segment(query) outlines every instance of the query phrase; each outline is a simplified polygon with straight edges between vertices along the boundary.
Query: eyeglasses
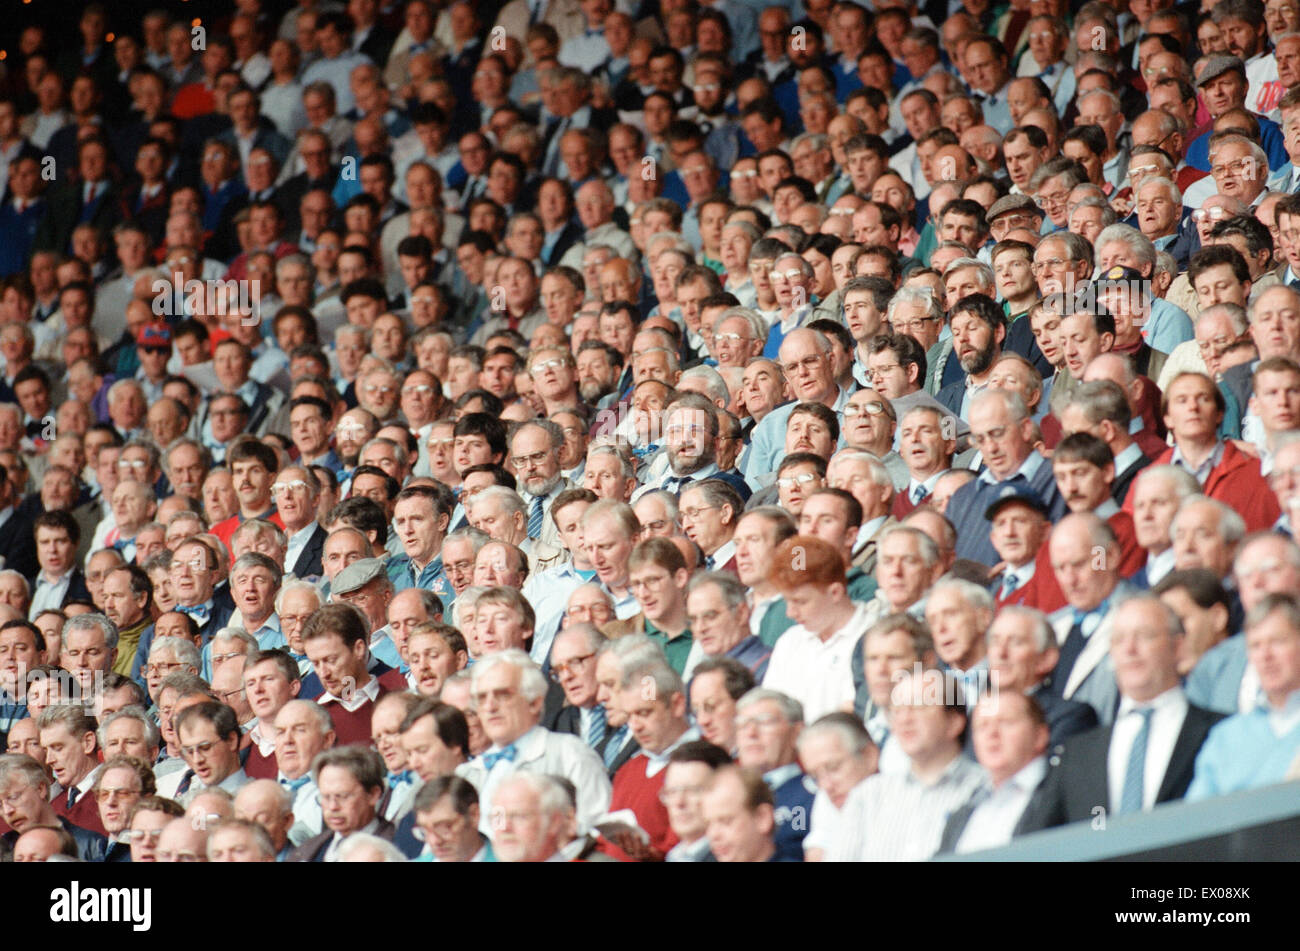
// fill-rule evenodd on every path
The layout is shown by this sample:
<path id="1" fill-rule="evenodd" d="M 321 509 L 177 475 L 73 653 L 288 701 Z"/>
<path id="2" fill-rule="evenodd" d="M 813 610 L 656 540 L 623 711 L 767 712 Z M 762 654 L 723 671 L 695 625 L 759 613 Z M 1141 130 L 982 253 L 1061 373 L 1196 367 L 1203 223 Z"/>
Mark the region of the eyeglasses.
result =
<path id="1" fill-rule="evenodd" d="M 403 396 L 420 395 L 426 395 L 433 391 L 433 387 L 427 384 L 415 384 L 404 387 L 401 392 Z"/>
<path id="2" fill-rule="evenodd" d="M 368 394 L 378 394 L 387 395 L 393 393 L 395 389 L 393 386 L 373 384 L 369 384 L 364 387 L 364 391 Z"/>
<path id="3" fill-rule="evenodd" d="M 157 674 L 165 674 L 184 665 L 179 662 L 171 663 L 151 663 L 146 666 L 146 673 L 150 675 Z"/>
<path id="4" fill-rule="evenodd" d="M 725 333 L 716 333 L 712 336 L 715 342 L 728 341 L 735 343 L 747 342 L 750 338 L 734 332 L 727 332 Z"/>
<path id="5" fill-rule="evenodd" d="M 629 581 L 629 588 L 634 592 L 646 589 L 658 589 L 671 580 L 671 576 L 666 574 L 655 577 L 648 577 Z"/>
<path id="6" fill-rule="evenodd" d="M 148 463 L 143 460 L 119 460 L 117 463 L 117 468 L 122 471 L 133 470 L 142 472 L 148 468 Z"/>
<path id="7" fill-rule="evenodd" d="M 796 362 L 782 364 L 781 368 L 787 376 L 792 376 L 801 368 L 811 373 L 815 373 L 820 367 L 825 359 L 823 355 L 818 354 L 808 356 Z"/>
<path id="8" fill-rule="evenodd" d="M 770 280 L 775 281 L 782 277 L 789 281 L 794 281 L 799 279 L 803 276 L 803 272 L 798 269 L 789 269 L 783 272 L 774 270 L 770 271 L 768 275 Z"/>
<path id="9" fill-rule="evenodd" d="M 205 741 L 205 742 L 189 746 L 183 746 L 179 748 L 184 758 L 188 760 L 198 755 L 208 756 L 218 744 L 218 741 Z"/>
<path id="10" fill-rule="evenodd" d="M 587 663 L 595 657 L 594 653 L 591 654 L 575 657 L 568 661 L 552 664 L 551 671 L 553 679 L 558 679 L 562 676 L 569 673 L 576 674 L 586 667 Z"/>
<path id="11" fill-rule="evenodd" d="M 1064 268 L 1073 262 L 1060 258 L 1048 258 L 1031 263 L 1031 270 L 1035 275 L 1040 274 L 1050 271 L 1056 271 Z"/>
<path id="12" fill-rule="evenodd" d="M 534 374 L 542 373 L 548 370 L 560 370 L 566 365 L 565 361 L 558 359 L 554 359 L 535 364 L 532 368 L 530 372 Z"/>
<path id="13" fill-rule="evenodd" d="M 272 495 L 281 495 L 308 490 L 310 486 L 304 481 L 300 479 L 282 483 L 280 482 L 274 483 L 271 487 Z"/>
<path id="14" fill-rule="evenodd" d="M 1062 191 L 1054 195 L 1039 195 L 1034 198 L 1035 203 L 1041 208 L 1046 208 L 1049 206 L 1058 207 L 1066 203 L 1069 192 Z"/>
<path id="15" fill-rule="evenodd" d="M 543 451 L 523 456 L 517 456 L 512 459 L 511 464 L 516 470 L 521 471 L 531 468 L 542 466 L 552 454 L 550 451 Z"/>
<path id="16" fill-rule="evenodd" d="M 788 489 L 793 488 L 797 486 L 809 484 L 817 478 L 816 474 L 812 473 L 805 473 L 795 476 L 778 478 L 777 483 L 779 488 Z"/>
<path id="17" fill-rule="evenodd" d="M 142 790 L 138 788 L 128 788 L 112 787 L 110 788 L 99 788 L 95 793 L 97 799 L 102 802 L 110 801 L 115 798 L 122 798 L 122 799 L 141 796 Z"/>
<path id="18" fill-rule="evenodd" d="M 125 830 L 118 834 L 118 840 L 129 845 L 134 842 L 151 842 L 156 843 L 161 839 L 162 829 L 154 829 L 150 830 Z"/>
<path id="19" fill-rule="evenodd" d="M 700 507 L 689 509 L 680 509 L 679 513 L 681 517 L 695 521 L 702 517 L 703 513 L 707 511 L 717 509 L 719 506 L 700 506 Z"/>
<path id="20" fill-rule="evenodd" d="M 412 830 L 412 835 L 417 841 L 426 842 L 430 841 L 430 834 L 439 838 L 447 838 L 455 834 L 463 823 L 461 817 L 455 819 L 431 824 L 431 830 L 417 824 Z"/>
<path id="21" fill-rule="evenodd" d="M 883 403 L 874 401 L 857 404 L 851 403 L 844 405 L 843 414 L 846 418 L 851 418 L 866 414 L 874 416 L 878 416 L 885 413 L 885 408 Z"/>
<path id="22" fill-rule="evenodd" d="M 1192 214 L 1193 221 L 1202 222 L 1210 220 L 1218 221 L 1228 216 L 1222 207 L 1216 207 L 1196 209 Z"/>

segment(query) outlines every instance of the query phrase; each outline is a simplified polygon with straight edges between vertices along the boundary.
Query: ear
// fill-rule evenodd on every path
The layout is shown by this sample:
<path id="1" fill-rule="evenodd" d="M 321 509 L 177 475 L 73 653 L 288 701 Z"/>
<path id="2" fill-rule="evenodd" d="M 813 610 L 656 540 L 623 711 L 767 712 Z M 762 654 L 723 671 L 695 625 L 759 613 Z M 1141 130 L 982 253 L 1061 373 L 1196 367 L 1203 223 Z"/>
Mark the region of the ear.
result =
<path id="1" fill-rule="evenodd" d="M 83 735 L 82 739 L 83 751 L 88 755 L 92 755 L 96 752 L 97 742 L 96 734 L 92 731 Z"/>

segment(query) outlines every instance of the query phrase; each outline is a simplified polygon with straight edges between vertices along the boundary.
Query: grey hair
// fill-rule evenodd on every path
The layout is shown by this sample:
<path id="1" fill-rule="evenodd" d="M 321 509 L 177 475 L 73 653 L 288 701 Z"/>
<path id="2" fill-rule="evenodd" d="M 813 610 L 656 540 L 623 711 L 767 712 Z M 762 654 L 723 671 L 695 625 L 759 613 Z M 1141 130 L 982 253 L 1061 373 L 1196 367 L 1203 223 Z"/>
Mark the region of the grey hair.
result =
<path id="1" fill-rule="evenodd" d="M 281 710 L 289 708 L 306 710 L 310 709 L 310 715 L 315 722 L 321 736 L 334 729 L 332 719 L 326 707 L 312 700 L 298 699 L 292 699 L 285 703 Z"/>
<path id="2" fill-rule="evenodd" d="M 749 326 L 754 338 L 761 339 L 765 337 L 770 329 L 765 319 L 754 309 L 740 306 L 729 308 L 723 312 L 718 321 L 718 325 L 729 318 L 738 317 L 744 320 Z"/>
<path id="3" fill-rule="evenodd" d="M 62 643 L 66 644 L 69 633 L 75 630 L 96 629 L 103 633 L 106 647 L 111 650 L 117 647 L 119 639 L 119 633 L 115 624 L 105 615 L 101 613 L 86 613 L 69 618 L 65 623 L 62 630 Z"/>
<path id="4" fill-rule="evenodd" d="M 258 641 L 250 634 L 241 628 L 235 627 L 225 627 L 218 631 L 212 638 L 210 643 L 218 641 L 239 642 L 244 646 L 246 657 L 259 649 Z"/>
<path id="5" fill-rule="evenodd" d="M 1144 604 L 1154 606 L 1165 622 L 1166 632 L 1172 639 L 1184 635 L 1184 628 L 1181 620 L 1175 611 L 1157 595 L 1149 591 L 1142 591 L 1122 598 L 1114 605 L 1113 610 L 1119 610 L 1131 604 Z"/>
<path id="6" fill-rule="evenodd" d="M 480 596 L 488 590 L 487 586 L 470 585 L 453 602 L 454 625 L 458 628 L 463 627 L 462 611 L 475 607 Z"/>
<path id="7" fill-rule="evenodd" d="M 1154 267 L 1155 261 L 1155 248 L 1153 242 L 1135 228 L 1118 222 L 1102 230 L 1093 244 L 1099 254 L 1104 245 L 1117 242 L 1124 244 L 1138 259 L 1142 265 Z"/>
<path id="8" fill-rule="evenodd" d="M 1237 545 L 1246 535 L 1246 524 L 1240 515 L 1230 507 L 1217 499 L 1201 495 L 1196 495 L 1183 498 L 1170 524 L 1170 540 L 1173 541 L 1175 527 L 1180 516 L 1191 507 L 1199 505 L 1210 506 L 1218 515 L 1218 531 L 1227 545 Z"/>
<path id="9" fill-rule="evenodd" d="M 684 694 L 685 688 L 681 677 L 667 662 L 656 658 L 647 662 L 632 664 L 625 663 L 622 668 L 622 676 L 620 680 L 620 687 L 625 690 L 633 687 L 653 685 L 655 699 L 664 701 L 676 694 Z"/>
<path id="10" fill-rule="evenodd" d="M 473 497 L 470 502 L 470 507 L 474 507 L 484 501 L 497 501 L 509 515 L 519 513 L 527 515 L 527 505 L 517 491 L 511 489 L 505 486 L 493 485 L 482 490 Z"/>
<path id="11" fill-rule="evenodd" d="M 986 289 L 991 289 L 995 287 L 995 281 L 992 269 L 982 261 L 973 257 L 961 257 L 952 261 L 944 271 L 944 277 L 958 270 L 969 268 L 975 268 L 978 276 L 978 282 Z"/>
<path id="12" fill-rule="evenodd" d="M 622 672 L 635 667 L 645 666 L 656 661 L 667 664 L 666 656 L 661 645 L 646 635 L 626 635 L 609 641 L 601 649 L 600 656 L 612 653 L 618 661 Z"/>
<path id="13" fill-rule="evenodd" d="M 619 461 L 622 478 L 632 478 L 635 474 L 634 466 L 624 453 L 617 445 L 609 444 L 597 444 L 589 447 L 587 454 L 588 458 L 595 456 L 612 456 Z"/>
<path id="14" fill-rule="evenodd" d="M 742 584 L 734 574 L 724 571 L 713 571 L 694 574 L 689 580 L 686 591 L 688 596 L 699 588 L 709 585 L 717 587 L 729 609 L 734 611 L 742 604 L 747 603 L 747 587 Z"/>
<path id="15" fill-rule="evenodd" d="M 0 755 L 0 790 L 5 790 L 15 776 L 21 777 L 27 786 L 36 787 L 43 785 L 49 788 L 51 781 L 43 766 L 27 754 L 14 753 Z"/>
<path id="16" fill-rule="evenodd" d="M 1203 318 L 1207 317 L 1222 316 L 1228 319 L 1235 333 L 1239 336 L 1244 335 L 1249 328 L 1249 323 L 1245 309 L 1239 305 L 1231 303 L 1221 303 L 1202 310 L 1197 317 L 1197 324 Z"/>
<path id="17" fill-rule="evenodd" d="M 545 696 L 548 688 L 547 681 L 539 666 L 522 650 L 512 648 L 489 654 L 479 659 L 471 669 L 471 688 L 476 691 L 481 677 L 497 666 L 504 664 L 519 669 L 520 693 L 529 702 L 541 699 Z"/>
<path id="18" fill-rule="evenodd" d="M 22 584 L 25 598 L 30 598 L 31 594 L 31 588 L 30 584 L 24 576 L 19 572 L 13 569 L 0 570 L 0 578 L 13 577 L 17 579 Z"/>
<path id="19" fill-rule="evenodd" d="M 949 576 L 938 581 L 932 588 L 930 594 L 932 595 L 941 591 L 950 591 L 961 597 L 968 605 L 978 611 L 988 612 L 991 616 L 994 610 L 994 600 L 988 589 L 962 578 Z"/>
<path id="20" fill-rule="evenodd" d="M 803 277 L 808 278 L 815 276 L 814 267 L 797 252 L 793 251 L 780 253 L 775 260 L 775 265 L 779 265 L 781 261 L 792 258 L 799 262 L 799 268 Z"/>
<path id="21" fill-rule="evenodd" d="M 999 400 L 1014 422 L 1018 422 L 1028 419 L 1030 415 L 1027 407 L 1022 397 L 1013 391 L 998 389 L 986 389 L 972 397 L 971 404 L 972 412 L 976 404 L 992 400 Z"/>
<path id="22" fill-rule="evenodd" d="M 645 499 L 656 498 L 662 502 L 671 522 L 676 526 L 679 522 L 679 504 L 678 497 L 672 493 L 662 489 L 655 489 L 641 495 L 637 500 L 638 504 Z"/>
<path id="23" fill-rule="evenodd" d="M 928 317 L 941 320 L 943 315 L 942 309 L 931 290 L 927 288 L 910 287 L 901 289 L 895 293 L 888 305 L 886 317 L 892 323 L 898 309 L 905 304 L 920 304 L 926 308 Z"/>
<path id="24" fill-rule="evenodd" d="M 320 590 L 312 583 L 296 578 L 285 582 L 277 593 L 274 601 L 277 617 L 281 613 L 284 600 L 288 594 L 298 591 L 307 591 L 316 597 L 319 607 L 323 602 Z"/>
<path id="25" fill-rule="evenodd" d="M 1194 495 L 1199 495 L 1203 493 L 1202 488 L 1196 477 L 1182 467 L 1168 464 L 1150 466 L 1142 470 L 1135 478 L 1134 486 L 1151 479 L 1162 478 L 1173 484 L 1176 496 L 1181 500 Z"/>
<path id="26" fill-rule="evenodd" d="M 744 694 L 736 703 L 736 710 L 737 716 L 747 708 L 765 701 L 770 701 L 776 704 L 787 723 L 791 724 L 804 722 L 804 713 L 803 706 L 800 701 L 778 690 L 756 686 Z"/>
<path id="27" fill-rule="evenodd" d="M 143 399 L 145 394 L 142 387 L 138 381 L 133 378 L 127 378 L 116 381 L 109 387 L 107 399 L 110 404 L 114 402 L 128 389 L 132 389 L 138 392 Z"/>
<path id="28" fill-rule="evenodd" d="M 819 737 L 828 735 L 837 737 L 848 755 L 859 755 L 870 746 L 874 745 L 866 729 L 854 720 L 856 727 L 833 715 L 828 715 L 807 726 L 799 735 L 796 741 L 796 747 L 802 752 L 813 741 Z"/>
<path id="29" fill-rule="evenodd" d="M 1080 208 L 1100 208 L 1103 229 L 1116 223 L 1119 219 L 1111 205 L 1101 197 L 1093 196 L 1087 196 L 1080 200 L 1069 213 L 1071 217 Z"/>
<path id="30" fill-rule="evenodd" d="M 538 809 L 548 817 L 560 814 L 567 814 L 573 810 L 573 800 L 563 784 L 551 775 L 529 772 L 519 771 L 512 774 L 499 785 L 494 793 L 494 800 L 508 786 L 517 784 L 526 786 L 538 796 Z"/>
<path id="31" fill-rule="evenodd" d="M 1023 617 L 1030 621 L 1036 649 L 1041 653 L 1056 645 L 1056 636 L 1046 615 L 1041 610 L 1020 604 L 1003 606 L 998 612 L 998 618 L 1010 615 Z M 986 638 L 991 636 L 992 625 L 990 625 L 990 631 Z"/>
<path id="32" fill-rule="evenodd" d="M 199 650 L 192 641 L 176 636 L 164 636 L 153 639 L 147 656 L 151 659 L 157 654 L 168 652 L 172 657 L 174 662 L 190 667 L 195 674 L 201 668 L 201 656 Z"/>
<path id="33" fill-rule="evenodd" d="M 690 379 L 699 379 L 703 381 L 709 397 L 715 401 L 720 400 L 725 404 L 731 401 L 731 395 L 724 379 L 716 369 L 704 365 L 700 365 L 686 370 L 682 373 L 678 384 L 679 388 L 682 381 Z"/>
<path id="34" fill-rule="evenodd" d="M 375 445 L 392 447 L 397 465 L 405 467 L 409 458 L 409 454 L 406 447 L 389 438 L 376 436 L 365 443 L 360 452 L 363 456 L 370 447 Z M 393 376 L 400 377 L 400 374 L 394 373 Z"/>
<path id="35" fill-rule="evenodd" d="M 1182 191 L 1173 181 L 1167 178 L 1159 177 L 1157 178 L 1149 178 L 1142 182 L 1138 187 L 1139 192 L 1152 184 L 1157 184 L 1165 188 L 1167 194 L 1175 204 L 1181 206 L 1182 202 Z"/>
<path id="36" fill-rule="evenodd" d="M 1268 169 L 1268 159 L 1266 154 L 1259 144 L 1239 134 L 1230 134 L 1214 141 L 1209 148 L 1209 156 L 1212 161 L 1216 152 L 1226 145 L 1243 144 L 1247 146 L 1256 164 L 1256 168 Z"/>
<path id="37" fill-rule="evenodd" d="M 110 726 L 116 721 L 127 719 L 144 724 L 145 741 L 147 745 L 155 748 L 159 746 L 161 737 L 159 728 L 139 705 L 129 705 L 105 717 L 101 722 L 96 732 L 99 745 L 101 749 L 105 748 L 107 732 Z"/>
<path id="38" fill-rule="evenodd" d="M 890 527 L 881 532 L 878 538 L 878 550 L 883 547 L 886 541 L 894 535 L 903 534 L 916 540 L 920 554 L 927 567 L 932 567 L 939 562 L 939 552 L 937 546 L 931 537 L 920 530 L 911 526 L 899 524 Z"/>
<path id="39" fill-rule="evenodd" d="M 535 418 L 522 422 L 515 430 L 510 440 L 511 445 L 519 433 L 530 427 L 541 429 L 549 437 L 551 450 L 557 452 L 563 447 L 565 439 L 563 429 L 560 425 L 549 419 Z"/>
<path id="40" fill-rule="evenodd" d="M 341 841 L 337 851 L 337 861 L 347 861 L 353 853 L 368 847 L 374 849 L 382 855 L 384 862 L 408 862 L 406 855 L 390 842 L 372 834 L 360 832 L 353 832 Z"/>
<path id="41" fill-rule="evenodd" d="M 345 323 L 336 328 L 334 335 L 334 339 L 336 343 L 345 337 L 354 336 L 360 336 L 364 341 L 368 349 L 370 341 L 370 333 L 367 329 L 355 324 Z"/>
<path id="42" fill-rule="evenodd" d="M 893 479 L 878 456 L 866 450 L 846 449 L 835 452 L 830 461 L 831 465 L 841 460 L 866 463 L 871 480 L 878 486 L 893 486 Z"/>
<path id="43" fill-rule="evenodd" d="M 609 640 L 595 625 L 584 622 L 574 622 L 565 625 L 556 637 L 569 633 L 581 635 L 585 641 L 587 649 L 594 653 L 598 653 L 601 647 Z"/>
<path id="44" fill-rule="evenodd" d="M 491 541 L 491 537 L 485 532 L 468 525 L 447 534 L 444 539 L 444 547 L 448 541 L 457 540 L 469 540 L 473 545 L 474 554 L 477 555 L 484 545 Z"/>

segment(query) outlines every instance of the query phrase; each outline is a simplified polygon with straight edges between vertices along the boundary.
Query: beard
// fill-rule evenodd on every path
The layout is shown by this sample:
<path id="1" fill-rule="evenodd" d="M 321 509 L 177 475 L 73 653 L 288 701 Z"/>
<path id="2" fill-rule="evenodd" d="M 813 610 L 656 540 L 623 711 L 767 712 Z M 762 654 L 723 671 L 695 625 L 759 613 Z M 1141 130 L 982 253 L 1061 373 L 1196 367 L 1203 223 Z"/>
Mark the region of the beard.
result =
<path id="1" fill-rule="evenodd" d="M 959 362 L 963 370 L 970 375 L 979 375 L 985 373 L 991 367 L 994 357 L 995 345 L 991 342 L 989 346 L 963 358 Z"/>
<path id="2" fill-rule="evenodd" d="M 539 478 L 525 483 L 525 488 L 533 497 L 546 497 L 559 484 L 563 477 L 562 472 L 557 472 L 554 476 L 544 479 Z"/>
<path id="3" fill-rule="evenodd" d="M 674 474 L 681 476 L 693 474 L 706 467 L 716 461 L 716 452 L 707 446 L 705 451 L 698 456 L 681 453 L 670 448 L 667 450 L 670 466 Z"/>
<path id="4" fill-rule="evenodd" d="M 579 384 L 579 394 L 585 403 L 594 403 L 610 393 L 613 389 L 613 383 L 604 383 L 597 381 L 592 381 Z"/>

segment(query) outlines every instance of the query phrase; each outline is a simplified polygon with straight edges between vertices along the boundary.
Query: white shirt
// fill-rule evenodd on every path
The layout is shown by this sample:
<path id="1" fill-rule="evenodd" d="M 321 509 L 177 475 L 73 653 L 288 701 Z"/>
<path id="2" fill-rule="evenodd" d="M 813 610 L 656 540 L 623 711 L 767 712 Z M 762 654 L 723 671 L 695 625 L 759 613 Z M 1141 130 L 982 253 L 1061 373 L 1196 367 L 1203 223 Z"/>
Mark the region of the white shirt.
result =
<path id="1" fill-rule="evenodd" d="M 827 857 L 839 861 L 920 861 L 930 858 L 938 849 L 948 815 L 965 803 L 985 779 L 984 771 L 976 763 L 958 754 L 938 779 L 929 784 L 922 783 L 911 771 L 903 774 L 878 774 L 869 778 L 851 793 L 845 807 L 845 817 L 838 843 Z"/>
<path id="2" fill-rule="evenodd" d="M 292 571 L 308 542 L 314 533 L 317 522 L 313 519 L 309 524 L 289 538 L 284 561 L 286 572 Z"/>
<path id="3" fill-rule="evenodd" d="M 365 685 L 354 690 L 348 698 L 339 698 L 326 691 L 318 698 L 318 703 L 322 705 L 332 702 L 337 702 L 349 713 L 357 711 L 368 702 L 373 702 L 377 699 L 379 691 L 379 684 L 377 679 L 372 675 Z"/>
<path id="4" fill-rule="evenodd" d="M 1124 697 L 1115 720 L 1107 759 L 1109 796 L 1112 811 L 1120 806 L 1131 749 L 1143 722 L 1143 717 L 1135 711 L 1140 706 L 1151 706 L 1155 711 L 1151 717 L 1144 768 L 1143 809 L 1149 809 L 1153 807 L 1188 710 L 1188 703 L 1182 688 L 1176 685 L 1145 705 Z"/>
<path id="5" fill-rule="evenodd" d="M 69 588 L 72 573 L 71 569 L 56 581 L 50 581 L 43 570 L 38 575 L 36 587 L 32 597 L 29 613 L 29 620 L 34 620 L 43 610 L 60 608 Z"/>
<path id="6" fill-rule="evenodd" d="M 1047 771 L 1046 756 L 1038 756 L 1000 786 L 992 789 L 972 812 L 955 849 L 958 854 L 1006 845 L 1011 839 L 1016 826 Z"/>
<path id="7" fill-rule="evenodd" d="M 801 625 L 792 626 L 778 641 L 773 651 L 763 683 L 764 687 L 779 690 L 800 701 L 804 705 L 805 722 L 813 722 L 824 714 L 840 710 L 853 702 L 855 691 L 852 673 L 852 653 L 854 647 L 869 625 L 867 605 L 855 603 L 853 612 L 846 623 L 825 640 Z"/>
<path id="8" fill-rule="evenodd" d="M 480 828 L 486 836 L 492 832 L 491 819 L 492 796 L 501 782 L 519 770 L 558 776 L 571 781 L 577 792 L 577 817 L 584 828 L 592 827 L 597 818 L 608 810 L 612 791 L 603 760 L 579 737 L 549 731 L 539 726 L 534 726 L 514 742 L 517 752 L 514 760 L 500 760 L 488 771 L 483 754 L 456 768 L 456 773 L 478 788 L 482 804 Z M 499 748 L 494 745 L 489 752 L 498 752 Z"/>

